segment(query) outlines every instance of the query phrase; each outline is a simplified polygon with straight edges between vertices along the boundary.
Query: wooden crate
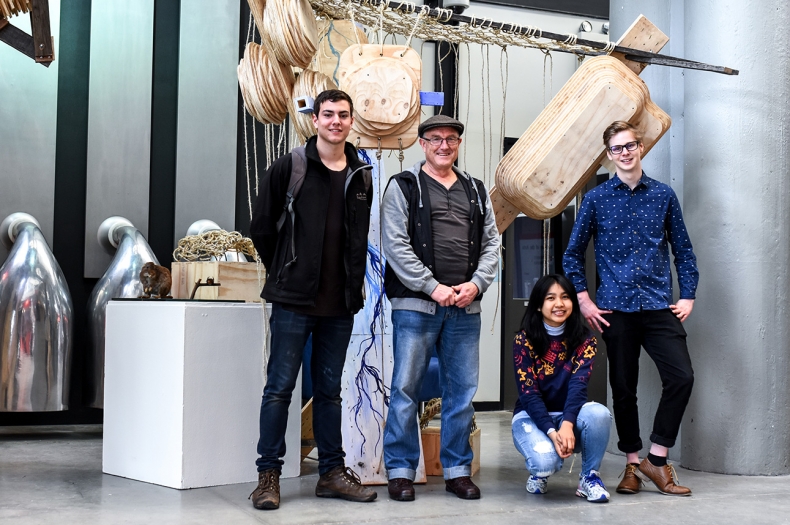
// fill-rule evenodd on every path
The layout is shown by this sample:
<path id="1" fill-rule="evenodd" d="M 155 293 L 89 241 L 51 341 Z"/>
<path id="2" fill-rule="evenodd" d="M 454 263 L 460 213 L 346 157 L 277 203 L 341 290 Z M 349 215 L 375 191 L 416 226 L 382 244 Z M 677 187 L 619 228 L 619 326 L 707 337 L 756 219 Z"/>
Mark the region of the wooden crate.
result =
<path id="1" fill-rule="evenodd" d="M 433 476 L 443 476 L 443 470 L 440 459 L 440 452 L 441 448 L 440 437 L 440 427 L 427 427 L 421 431 L 421 435 L 425 466 L 426 475 Z M 471 467 L 471 475 L 474 476 L 480 469 L 480 462 L 481 430 L 479 427 L 470 434 L 469 440 L 473 451 L 473 459 Z"/>
<path id="2" fill-rule="evenodd" d="M 246 302 L 260 302 L 260 290 L 265 280 L 265 270 L 261 264 L 260 270 L 255 262 L 232 262 L 210 261 L 208 262 L 173 262 L 171 268 L 173 297 L 179 299 L 188 299 L 196 281 L 201 278 L 204 283 L 209 277 L 222 285 L 214 287 L 207 286 L 198 288 L 195 299 L 212 300 L 242 300 Z"/>

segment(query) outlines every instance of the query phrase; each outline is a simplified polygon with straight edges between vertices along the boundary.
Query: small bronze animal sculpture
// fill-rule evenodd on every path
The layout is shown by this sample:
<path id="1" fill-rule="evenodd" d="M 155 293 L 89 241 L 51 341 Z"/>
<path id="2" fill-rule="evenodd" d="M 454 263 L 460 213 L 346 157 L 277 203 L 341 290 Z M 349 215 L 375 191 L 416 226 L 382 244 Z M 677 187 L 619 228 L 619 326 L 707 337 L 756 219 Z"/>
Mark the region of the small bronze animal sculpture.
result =
<path id="1" fill-rule="evenodd" d="M 140 275 L 140 280 L 143 287 L 144 294 L 140 298 L 150 298 L 153 296 L 160 299 L 169 298 L 173 298 L 169 295 L 172 284 L 172 278 L 169 270 L 165 267 L 157 265 L 152 262 L 147 262 L 142 268 Z"/>

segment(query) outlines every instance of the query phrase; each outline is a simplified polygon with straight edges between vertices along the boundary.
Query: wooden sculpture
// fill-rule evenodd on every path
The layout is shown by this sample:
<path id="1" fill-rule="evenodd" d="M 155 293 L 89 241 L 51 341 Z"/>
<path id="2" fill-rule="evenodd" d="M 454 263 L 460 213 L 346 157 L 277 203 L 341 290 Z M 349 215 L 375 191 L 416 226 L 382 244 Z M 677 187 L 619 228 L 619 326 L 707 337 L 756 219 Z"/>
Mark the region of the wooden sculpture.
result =
<path id="1" fill-rule="evenodd" d="M 340 57 L 345 50 L 352 45 L 367 44 L 368 40 L 363 30 L 349 20 L 317 20 L 319 39 L 318 48 L 308 68 L 322 73 L 331 79 L 336 85 L 340 85 L 339 76 Z"/>
<path id="2" fill-rule="evenodd" d="M 647 87 L 637 75 L 644 65 L 628 61 L 623 57 L 600 56 L 586 61 L 556 95 L 498 165 L 496 175 L 496 185 L 490 192 L 499 231 L 503 232 L 521 211 L 534 219 L 546 219 L 558 215 L 607 159 L 601 137 L 604 130 L 614 120 L 628 120 L 644 134 L 645 155 L 670 127 L 672 121 L 667 114 L 651 101 Z M 631 48 L 658 51 L 668 41 L 667 37 L 644 17 L 640 17 L 619 41 L 626 40 Z"/>
<path id="3" fill-rule="evenodd" d="M 421 58 L 413 48 L 399 45 L 351 45 L 341 55 L 339 69 L 340 87 L 349 94 L 354 102 L 354 113 L 355 121 L 348 141 L 362 148 L 383 149 L 406 149 L 416 141 L 420 115 L 419 91 L 421 84 Z"/>
<path id="4" fill-rule="evenodd" d="M 250 41 L 246 46 L 244 56 L 240 62 L 237 70 L 240 87 L 245 106 L 248 112 L 261 123 L 268 124 L 279 124 L 283 122 L 288 112 L 295 79 L 292 68 L 280 62 L 269 53 L 266 48 Z"/>

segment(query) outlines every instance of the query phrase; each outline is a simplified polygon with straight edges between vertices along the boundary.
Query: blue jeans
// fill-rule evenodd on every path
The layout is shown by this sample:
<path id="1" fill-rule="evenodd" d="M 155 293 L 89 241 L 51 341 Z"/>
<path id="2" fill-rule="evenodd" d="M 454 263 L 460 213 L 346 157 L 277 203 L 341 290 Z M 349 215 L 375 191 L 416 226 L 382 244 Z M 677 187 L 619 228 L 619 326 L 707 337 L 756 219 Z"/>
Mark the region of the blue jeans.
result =
<path id="1" fill-rule="evenodd" d="M 420 447 L 420 434 L 417 416 L 418 398 L 434 345 L 437 351 L 442 382 L 441 441 L 440 457 L 445 480 L 470 475 L 473 455 L 469 440 L 473 414 L 472 400 L 477 390 L 479 371 L 480 314 L 469 314 L 463 309 L 454 306 L 448 307 L 437 306 L 435 315 L 407 310 L 392 311 L 394 354 L 394 366 L 389 410 L 384 433 L 384 459 L 389 479 L 404 478 L 414 480 L 419 463 Z"/>
<path id="2" fill-rule="evenodd" d="M 271 338 L 271 351 L 267 369 L 267 381 L 264 389 L 260 413 L 260 435 L 257 451 L 260 456 L 256 463 L 259 472 L 270 469 L 281 471 L 286 450 L 285 437 L 289 406 L 302 361 L 302 352 L 309 336 L 313 334 L 311 368 L 313 391 L 313 427 L 318 450 L 319 474 L 323 474 L 338 466 L 344 465 L 345 454 L 342 448 L 341 419 L 342 415 L 341 396 L 341 378 L 353 326 L 352 314 L 336 317 L 321 317 L 290 312 L 277 303 L 273 303 L 270 322 Z"/>
<path id="3" fill-rule="evenodd" d="M 592 401 L 583 405 L 577 417 L 574 433 L 576 440 L 575 452 L 581 451 L 582 459 L 581 476 L 586 476 L 593 470 L 599 470 L 608 442 L 612 418 L 608 408 Z M 515 446 L 526 459 L 526 467 L 530 474 L 539 477 L 547 477 L 561 469 L 563 465 L 563 459 L 559 457 L 552 441 L 545 433 L 538 428 L 525 412 L 521 412 L 512 422 L 512 433 Z M 562 414 L 553 416 L 555 428 L 559 430 L 562 420 Z"/>

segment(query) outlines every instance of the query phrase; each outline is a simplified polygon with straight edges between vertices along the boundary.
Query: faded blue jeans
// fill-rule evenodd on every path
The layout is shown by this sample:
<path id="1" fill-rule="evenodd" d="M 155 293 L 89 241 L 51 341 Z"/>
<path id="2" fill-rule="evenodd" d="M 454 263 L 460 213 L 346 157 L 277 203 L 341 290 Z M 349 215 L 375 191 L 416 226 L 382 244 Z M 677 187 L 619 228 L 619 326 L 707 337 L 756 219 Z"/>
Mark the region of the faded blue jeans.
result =
<path id="1" fill-rule="evenodd" d="M 291 312 L 275 301 L 272 305 L 272 314 L 270 319 L 271 341 L 271 352 L 267 367 L 267 380 L 264 389 L 260 413 L 260 435 L 257 451 L 260 456 L 256 463 L 259 472 L 270 469 L 281 471 L 286 450 L 285 437 L 288 413 L 292 395 L 302 363 L 303 350 L 309 336 L 313 336 L 311 366 L 313 390 L 313 427 L 318 450 L 319 475 L 345 463 L 345 456 L 342 446 L 341 422 L 342 418 L 341 393 L 341 378 L 353 326 L 353 318 L 351 314 L 335 317 L 321 317 Z"/>
<path id="2" fill-rule="evenodd" d="M 589 402 L 583 405 L 577 417 L 574 433 L 576 440 L 575 452 L 581 452 L 582 456 L 581 476 L 587 476 L 592 469 L 598 471 L 608 444 L 612 418 L 608 409 L 599 403 Z M 526 467 L 530 474 L 539 477 L 547 477 L 561 469 L 563 465 L 563 459 L 559 457 L 552 441 L 545 433 L 536 426 L 527 413 L 523 411 L 513 417 L 512 432 L 515 446 L 526 459 Z M 555 428 L 559 430 L 562 420 L 562 414 L 553 416 Z"/>
<path id="3" fill-rule="evenodd" d="M 440 458 L 445 480 L 470 475 L 473 454 L 469 441 L 473 415 L 472 400 L 477 390 L 479 373 L 479 343 L 481 322 L 479 313 L 471 314 L 456 306 L 442 307 L 437 305 L 435 314 L 406 310 L 392 310 L 393 325 L 394 363 L 390 405 L 384 435 L 384 459 L 389 479 L 404 478 L 414 480 L 419 463 L 420 447 L 420 434 L 417 416 L 418 398 L 434 345 L 437 351 L 442 382 L 441 438 Z"/>

